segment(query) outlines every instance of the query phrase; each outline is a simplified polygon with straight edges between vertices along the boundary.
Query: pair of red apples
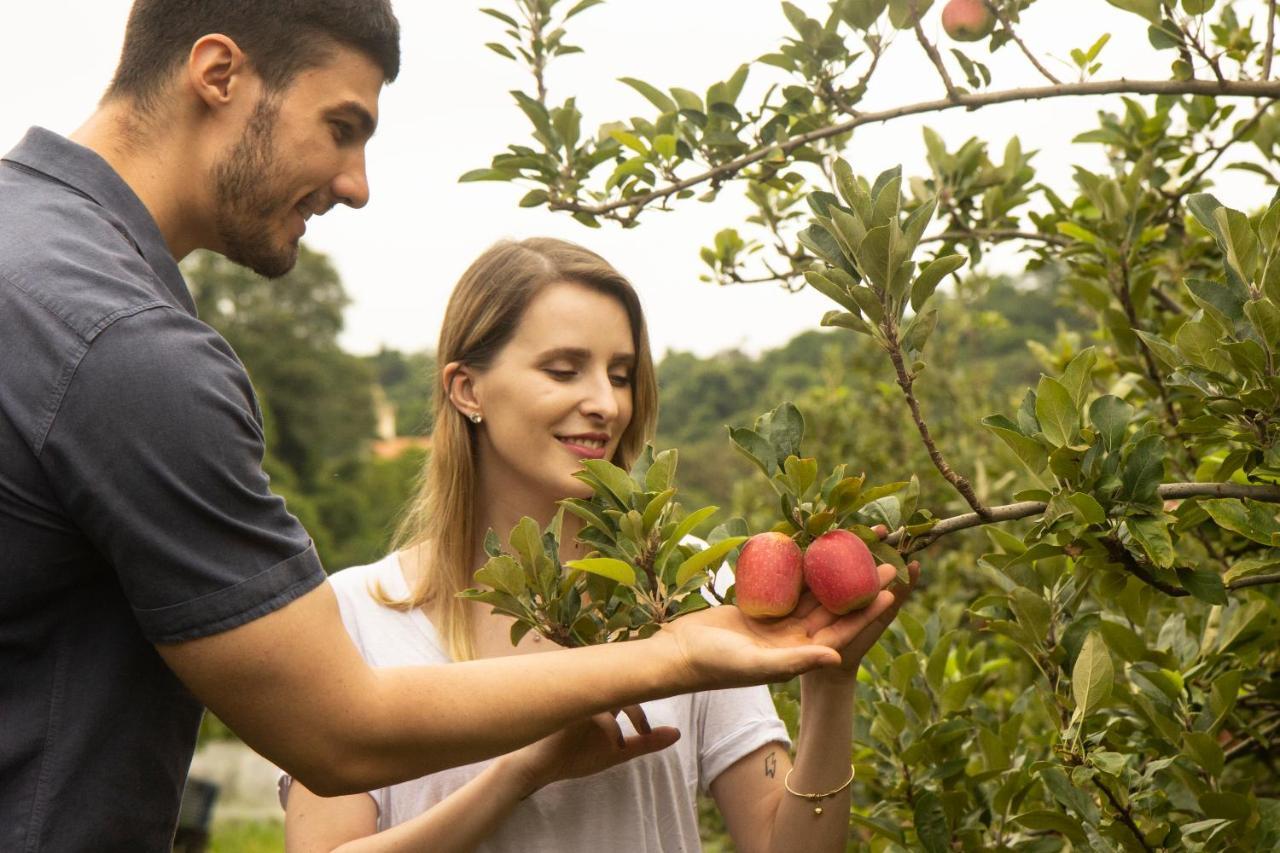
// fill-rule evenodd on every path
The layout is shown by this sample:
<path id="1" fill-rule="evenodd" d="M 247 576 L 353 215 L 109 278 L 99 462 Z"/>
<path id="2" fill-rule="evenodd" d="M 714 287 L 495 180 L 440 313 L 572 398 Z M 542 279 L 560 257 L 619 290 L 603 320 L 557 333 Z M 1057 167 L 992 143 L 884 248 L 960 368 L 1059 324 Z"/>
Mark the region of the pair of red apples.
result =
<path id="1" fill-rule="evenodd" d="M 744 546 L 736 565 L 736 604 L 746 614 L 754 618 L 774 618 L 788 615 L 794 610 L 804 587 L 808 587 L 823 606 L 833 613 L 843 614 L 866 607 L 875 599 L 881 588 L 877 563 L 865 543 L 853 533 L 837 528 L 817 537 L 803 552 L 791 536 L 778 532 L 765 532 L 751 537 Z"/>

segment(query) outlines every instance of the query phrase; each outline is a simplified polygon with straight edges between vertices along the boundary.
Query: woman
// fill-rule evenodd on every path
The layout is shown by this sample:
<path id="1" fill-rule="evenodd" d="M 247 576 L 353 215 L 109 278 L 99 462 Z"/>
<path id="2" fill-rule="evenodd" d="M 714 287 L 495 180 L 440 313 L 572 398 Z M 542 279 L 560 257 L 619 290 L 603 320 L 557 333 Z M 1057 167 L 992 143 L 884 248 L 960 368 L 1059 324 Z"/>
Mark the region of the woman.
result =
<path id="1" fill-rule="evenodd" d="M 563 498 L 590 494 L 574 475 L 584 459 L 605 458 L 627 467 L 651 435 L 656 418 L 657 384 L 639 300 L 629 283 L 601 257 L 573 244 L 546 238 L 496 244 L 462 275 L 447 308 L 437 354 L 439 367 L 431 458 L 419 494 L 398 534 L 399 550 L 378 563 L 333 575 L 345 625 L 373 666 L 444 662 L 546 651 L 551 644 L 532 632 L 512 648 L 509 619 L 454 594 L 472 585 L 472 573 L 483 561 L 482 536 L 490 528 L 505 534 L 525 514 L 547 524 Z M 322 799 L 296 784 L 284 788 L 288 850 L 698 850 L 696 791 L 710 791 L 739 850 L 843 850 L 846 844 L 854 678 L 860 657 L 890 622 L 906 591 L 883 592 L 865 614 L 867 626 L 843 653 L 843 666 L 802 676 L 801 730 L 794 769 L 788 754 L 789 739 L 764 686 L 678 696 L 587 719 L 508 755 L 361 795 Z M 581 557 L 574 518 L 566 515 L 562 558 Z M 883 585 L 894 573 L 882 566 Z"/>

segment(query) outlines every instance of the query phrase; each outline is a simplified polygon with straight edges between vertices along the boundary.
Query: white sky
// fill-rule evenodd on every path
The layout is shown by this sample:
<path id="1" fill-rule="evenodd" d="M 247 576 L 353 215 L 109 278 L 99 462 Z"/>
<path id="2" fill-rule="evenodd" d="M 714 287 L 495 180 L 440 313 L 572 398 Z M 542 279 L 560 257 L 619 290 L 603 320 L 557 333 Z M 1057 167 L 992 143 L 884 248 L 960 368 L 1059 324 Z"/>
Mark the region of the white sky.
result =
<path id="1" fill-rule="evenodd" d="M 341 208 L 310 224 L 307 242 L 332 256 L 353 299 L 343 345 L 355 352 L 373 352 L 381 344 L 409 350 L 434 347 L 447 294 L 459 274 L 493 239 L 548 234 L 581 242 L 599 251 L 635 282 L 646 305 L 656 353 L 677 349 L 707 354 L 735 346 L 754 352 L 777 345 L 814 326 L 830 305 L 812 292 L 789 294 L 774 286 L 719 288 L 697 281 L 704 269 L 697 254 L 719 228 L 740 224 L 748 207 L 731 184 L 712 205 L 688 202 L 666 215 L 653 211 L 638 229 L 587 229 L 563 215 L 516 207 L 526 189 L 503 183 L 458 184 L 458 175 L 483 166 L 509 143 L 528 141 L 528 122 L 514 105 L 508 90 L 529 87 L 522 69 L 484 48 L 484 42 L 502 40 L 500 23 L 477 11 L 484 5 L 510 12 L 512 0 L 397 0 L 404 58 L 401 76 L 382 96 L 380 129 L 368 152 L 372 201 L 362 212 Z M 626 76 L 702 91 L 744 62 L 775 49 L 789 29 L 777 0 L 612 0 L 573 19 L 569 41 L 587 52 L 563 58 L 548 77 L 552 102 L 577 94 L 586 133 L 608 120 L 653 113 L 649 105 L 616 78 Z M 90 113 L 116 62 L 130 0 L 0 0 L 0 152 L 8 149 L 32 123 L 68 134 Z M 935 115 L 860 129 L 848 156 L 856 171 L 872 175 L 901 161 L 909 174 L 924 172 L 922 124 L 938 129 L 953 147 L 974 134 L 988 140 L 997 161 L 1009 136 L 1020 135 L 1024 150 L 1037 149 L 1041 180 L 1069 193 L 1072 162 L 1102 167 L 1098 146 L 1071 146 L 1070 137 L 1091 127 L 1095 111 L 1119 100 L 1093 98 L 987 108 L 978 112 Z M 1021 33 L 1062 79 L 1073 77 L 1065 61 L 1071 47 L 1087 48 L 1104 32 L 1112 33 L 1099 77 L 1165 77 L 1174 53 L 1148 49 L 1144 22 L 1099 0 L 1042 0 L 1026 13 Z M 902 34 L 885 59 L 863 108 L 872 109 L 940 97 L 942 86 L 910 34 Z M 1036 83 L 1039 79 L 1011 45 L 992 57 L 979 45 L 970 54 L 991 66 L 998 87 Z M 1238 173 L 1217 191 L 1231 207 L 1255 207 L 1271 195 L 1258 179 Z M 739 106 L 751 105 L 776 70 L 761 67 L 751 78 Z M 820 0 L 795 0 L 813 16 L 823 18 L 828 4 Z M 942 37 L 937 1 L 925 29 Z M 1242 16 L 1266 9 L 1259 0 L 1237 4 Z M 1007 255 L 986 262 L 1011 270 L 1017 266 Z"/>

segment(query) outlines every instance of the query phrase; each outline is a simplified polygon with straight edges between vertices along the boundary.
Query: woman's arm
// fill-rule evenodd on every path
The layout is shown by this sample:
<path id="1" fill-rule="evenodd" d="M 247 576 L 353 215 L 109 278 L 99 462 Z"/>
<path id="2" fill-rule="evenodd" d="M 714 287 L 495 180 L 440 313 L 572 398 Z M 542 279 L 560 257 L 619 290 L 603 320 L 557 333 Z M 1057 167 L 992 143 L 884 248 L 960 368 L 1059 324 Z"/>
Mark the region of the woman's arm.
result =
<path id="1" fill-rule="evenodd" d="M 640 706 L 624 708 L 639 734 L 624 738 L 613 714 L 602 713 L 575 723 L 518 751 L 499 757 L 473 779 L 421 815 L 380 833 L 376 832 L 376 812 L 371 798 L 363 794 L 332 798 L 321 798 L 296 782 L 291 787 L 286 807 L 286 850 L 290 853 L 381 853 L 430 850 L 437 853 L 472 850 L 512 812 L 520 801 L 551 782 L 594 774 L 615 765 L 670 746 L 679 738 L 679 731 L 670 727 L 650 728 Z"/>
<path id="2" fill-rule="evenodd" d="M 839 669 L 812 672 L 801 676 L 801 718 L 794 765 L 781 744 L 766 745 L 741 759 L 712 781 L 711 790 L 735 844 L 742 853 L 773 853 L 801 849 L 815 853 L 846 850 L 852 785 L 845 785 L 851 773 L 852 727 L 856 673 L 863 655 L 890 624 L 910 590 L 906 586 L 879 594 L 894 601 L 877 616 L 875 608 L 868 608 L 868 625 L 842 653 L 843 663 Z M 840 789 L 835 795 L 816 802 L 787 792 L 786 784 L 795 792 L 818 794 Z M 889 565 L 880 566 L 882 585 L 891 583 L 896 571 Z M 911 564 L 912 587 L 918 577 L 918 565 Z"/>

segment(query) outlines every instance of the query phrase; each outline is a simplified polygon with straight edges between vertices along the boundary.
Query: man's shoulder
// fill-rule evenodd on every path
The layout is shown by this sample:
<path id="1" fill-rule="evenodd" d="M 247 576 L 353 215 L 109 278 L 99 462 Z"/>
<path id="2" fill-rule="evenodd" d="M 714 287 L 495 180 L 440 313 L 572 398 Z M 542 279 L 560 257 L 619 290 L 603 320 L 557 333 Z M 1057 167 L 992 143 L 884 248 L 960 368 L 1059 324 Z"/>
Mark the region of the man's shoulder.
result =
<path id="1" fill-rule="evenodd" d="M 42 176 L 32 175 L 7 162 L 0 162 L 0 302 L 8 312 L 28 312 L 55 322 L 62 329 L 89 340 L 116 316 L 164 303 L 162 287 L 121 224 L 106 209 L 73 188 Z"/>

